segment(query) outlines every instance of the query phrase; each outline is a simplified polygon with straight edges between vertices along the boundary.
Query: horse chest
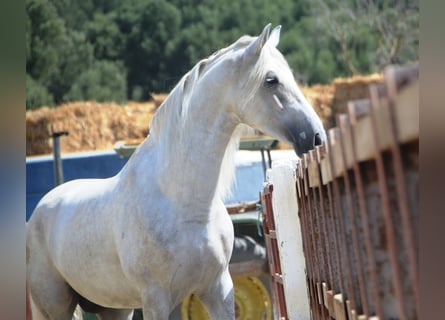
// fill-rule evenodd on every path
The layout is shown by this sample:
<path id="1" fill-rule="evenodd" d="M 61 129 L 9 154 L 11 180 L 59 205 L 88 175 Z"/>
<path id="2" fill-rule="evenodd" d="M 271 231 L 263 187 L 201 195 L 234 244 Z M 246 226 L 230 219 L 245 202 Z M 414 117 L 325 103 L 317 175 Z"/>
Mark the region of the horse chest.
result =
<path id="1" fill-rule="evenodd" d="M 202 228 L 198 227 L 196 232 L 188 232 L 184 235 L 183 250 L 186 254 L 182 259 L 188 263 L 193 272 L 204 275 L 215 273 L 226 267 L 230 259 L 233 245 L 233 227 L 229 218 L 229 223 L 228 224 L 223 221 Z"/>
<path id="2" fill-rule="evenodd" d="M 184 267 L 188 266 L 195 267 L 205 261 L 214 264 L 223 264 L 228 262 L 233 244 L 233 227 L 229 217 L 210 223 L 203 223 L 199 221 L 169 221 L 162 223 L 154 223 L 153 218 L 148 223 L 141 223 L 136 221 L 130 226 L 125 227 L 133 232 L 128 235 L 124 229 L 120 232 L 118 241 L 123 246 L 120 246 L 122 259 L 141 266 L 150 266 L 153 271 L 157 269 L 162 270 L 163 273 L 174 272 L 178 265 Z"/>
<path id="3" fill-rule="evenodd" d="M 194 234 L 193 239 L 189 239 L 188 245 L 181 248 L 175 256 L 175 261 L 171 264 L 175 266 L 172 270 L 172 278 L 169 285 L 173 296 L 178 297 L 180 301 L 187 295 L 191 293 L 201 293 L 208 287 L 210 283 L 214 283 L 215 281 L 226 268 L 230 259 L 231 251 L 225 249 L 232 241 L 230 237 L 222 240 L 218 234 L 211 235 L 205 234 L 198 235 Z"/>

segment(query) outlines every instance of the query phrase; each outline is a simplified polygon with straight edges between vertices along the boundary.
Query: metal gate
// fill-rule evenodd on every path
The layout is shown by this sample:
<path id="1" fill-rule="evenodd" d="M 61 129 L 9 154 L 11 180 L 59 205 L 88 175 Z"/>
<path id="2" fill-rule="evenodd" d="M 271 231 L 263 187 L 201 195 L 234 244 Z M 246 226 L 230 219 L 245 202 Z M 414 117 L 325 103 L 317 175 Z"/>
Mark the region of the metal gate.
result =
<path id="1" fill-rule="evenodd" d="M 297 193 L 306 267 L 307 281 L 312 319 L 417 319 L 419 314 L 418 243 L 418 157 L 419 153 L 418 98 L 418 67 L 404 68 L 389 67 L 385 72 L 385 84 L 369 86 L 369 99 L 349 102 L 348 113 L 337 116 L 337 127 L 329 130 L 327 144 L 319 147 L 305 155 L 297 168 Z"/>

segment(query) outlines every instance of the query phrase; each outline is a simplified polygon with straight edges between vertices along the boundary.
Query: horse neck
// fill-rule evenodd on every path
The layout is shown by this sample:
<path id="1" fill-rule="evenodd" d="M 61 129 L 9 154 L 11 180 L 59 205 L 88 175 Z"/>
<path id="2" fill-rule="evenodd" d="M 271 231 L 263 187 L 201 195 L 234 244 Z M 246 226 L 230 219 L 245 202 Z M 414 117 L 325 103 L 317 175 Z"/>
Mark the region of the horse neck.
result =
<path id="1" fill-rule="evenodd" d="M 215 200 L 220 199 L 229 191 L 234 174 L 234 155 L 237 149 L 240 135 L 234 133 L 239 121 L 228 110 L 228 106 L 222 102 L 218 105 L 208 105 L 208 101 L 225 101 L 220 97 L 216 97 L 218 90 L 206 90 L 206 98 L 202 98 L 201 92 L 196 92 L 190 97 L 191 104 L 181 117 L 177 117 L 178 111 L 171 105 L 165 112 L 162 128 L 155 134 L 153 142 L 157 150 L 157 182 L 162 193 L 169 198 L 173 199 L 185 207 L 189 206 L 202 212 L 207 210 Z M 200 95 L 202 99 L 194 99 Z"/>

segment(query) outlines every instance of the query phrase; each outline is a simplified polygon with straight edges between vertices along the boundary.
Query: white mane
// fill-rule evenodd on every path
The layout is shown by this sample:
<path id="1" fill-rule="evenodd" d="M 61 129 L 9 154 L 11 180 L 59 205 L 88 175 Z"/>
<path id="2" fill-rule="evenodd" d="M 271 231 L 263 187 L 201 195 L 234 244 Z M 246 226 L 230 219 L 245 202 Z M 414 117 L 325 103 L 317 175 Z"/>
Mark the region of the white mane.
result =
<path id="1" fill-rule="evenodd" d="M 234 186 L 235 178 L 235 154 L 239 147 L 239 143 L 241 136 L 250 130 L 254 130 L 249 127 L 245 125 L 239 125 L 233 134 L 231 140 L 228 145 L 226 149 L 222 163 L 220 174 L 218 180 L 218 185 L 216 191 L 216 196 L 224 200 L 228 198 L 232 195 L 232 191 Z"/>
<path id="2" fill-rule="evenodd" d="M 227 47 L 214 52 L 211 56 L 198 62 L 189 72 L 185 74 L 171 92 L 155 114 L 150 125 L 150 134 L 157 134 L 162 129 L 164 120 L 167 116 L 165 115 L 172 109 L 176 109 L 175 120 L 179 122 L 187 116 L 190 105 L 190 98 L 198 82 L 207 71 L 217 62 L 221 59 L 229 52 L 246 48 L 257 37 L 243 36 L 239 40 Z M 245 90 L 244 100 L 240 103 L 242 107 L 251 99 L 263 82 L 259 80 L 264 77 L 266 70 L 266 66 L 263 51 L 261 51 L 260 55 L 255 64 L 250 71 L 248 79 L 244 85 L 243 89 Z"/>

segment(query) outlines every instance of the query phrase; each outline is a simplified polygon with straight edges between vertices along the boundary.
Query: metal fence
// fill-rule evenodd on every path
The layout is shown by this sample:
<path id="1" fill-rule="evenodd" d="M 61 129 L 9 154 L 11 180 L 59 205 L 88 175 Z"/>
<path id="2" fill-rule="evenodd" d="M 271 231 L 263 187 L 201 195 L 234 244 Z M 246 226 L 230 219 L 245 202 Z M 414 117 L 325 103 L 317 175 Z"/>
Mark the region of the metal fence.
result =
<path id="1" fill-rule="evenodd" d="M 419 309 L 418 248 L 418 157 L 419 153 L 418 98 L 418 67 L 392 68 L 385 70 L 385 84 L 371 85 L 369 89 L 369 99 L 349 102 L 348 113 L 337 116 L 337 127 L 329 130 L 327 144 L 319 147 L 305 155 L 297 168 L 297 193 L 306 267 L 308 291 L 312 319 L 418 319 Z"/>
<path id="2" fill-rule="evenodd" d="M 348 113 L 337 116 L 337 127 L 329 130 L 327 143 L 304 155 L 297 168 L 295 177 L 297 198 L 306 271 L 306 275 L 311 319 L 403 319 L 418 319 L 419 306 L 418 251 L 418 184 L 419 136 L 418 67 L 392 68 L 385 70 L 385 84 L 369 86 L 369 99 L 349 102 Z M 263 215 L 263 227 L 271 277 L 275 319 L 289 319 L 289 306 L 306 297 L 286 296 L 284 288 L 286 284 L 279 255 L 284 244 L 277 241 L 280 230 L 275 222 L 275 216 L 272 204 L 273 184 L 269 182 L 262 193 Z M 306 319 L 308 315 L 297 315 L 302 319 Z"/>

